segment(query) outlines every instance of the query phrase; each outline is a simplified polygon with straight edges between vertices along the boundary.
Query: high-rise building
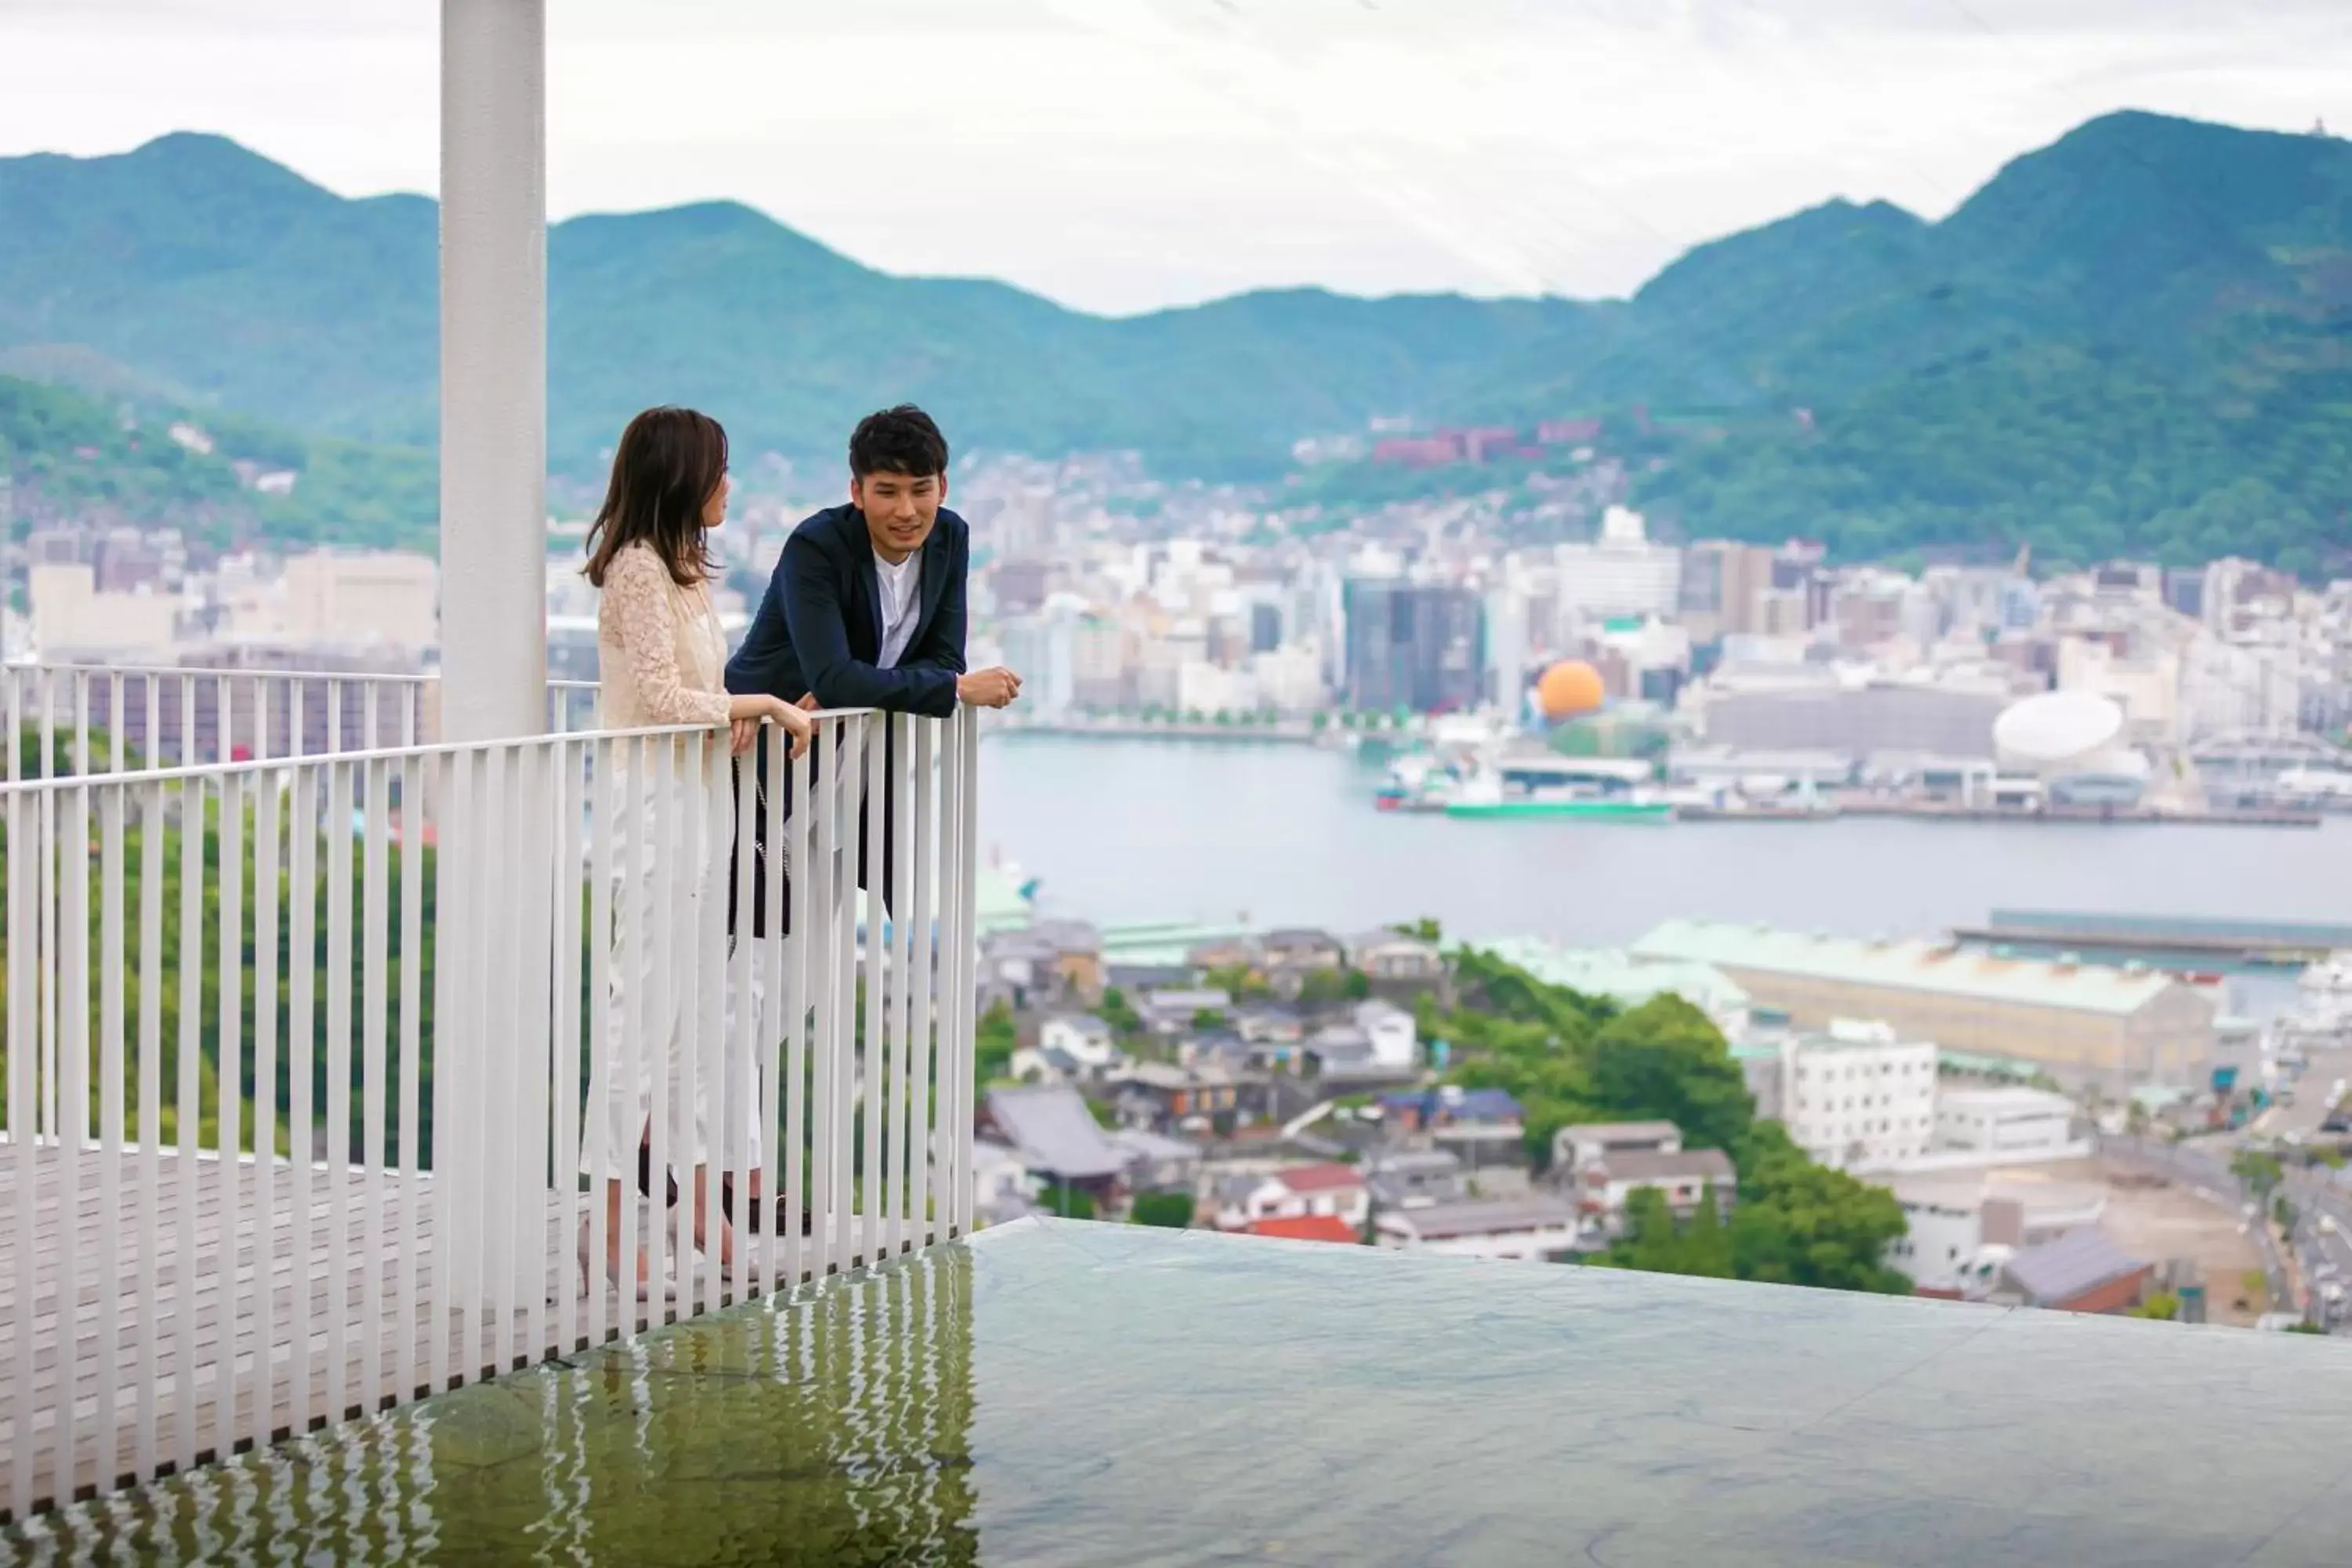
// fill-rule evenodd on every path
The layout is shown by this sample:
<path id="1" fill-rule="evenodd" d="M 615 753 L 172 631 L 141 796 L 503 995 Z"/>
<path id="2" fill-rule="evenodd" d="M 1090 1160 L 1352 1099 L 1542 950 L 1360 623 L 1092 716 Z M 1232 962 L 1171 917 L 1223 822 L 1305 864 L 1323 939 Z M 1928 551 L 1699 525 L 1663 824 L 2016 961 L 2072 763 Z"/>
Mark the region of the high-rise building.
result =
<path id="1" fill-rule="evenodd" d="M 1681 620 L 1690 628 L 1694 643 L 1710 643 L 1727 636 L 1750 635 L 1763 632 L 1763 599 L 1773 589 L 1773 552 L 1768 547 L 1716 540 L 1696 542 L 1684 552 L 1681 590 Z"/>
<path id="2" fill-rule="evenodd" d="M 1345 592 L 1345 691 L 1348 706 L 1362 712 L 1402 709 L 1423 712 L 1467 710 L 1478 705 L 1485 669 L 1481 601 L 1472 590 L 1459 584 L 1423 583 L 1391 577 L 1360 577 L 1349 580 Z"/>
<path id="3" fill-rule="evenodd" d="M 1632 615 L 1675 616 L 1681 606 L 1683 552 L 1675 547 L 1648 542 L 1642 515 L 1621 507 L 1612 507 L 1605 515 L 1600 537 L 1592 542 L 1563 544 L 1556 547 L 1560 609 L 1595 618 Z"/>

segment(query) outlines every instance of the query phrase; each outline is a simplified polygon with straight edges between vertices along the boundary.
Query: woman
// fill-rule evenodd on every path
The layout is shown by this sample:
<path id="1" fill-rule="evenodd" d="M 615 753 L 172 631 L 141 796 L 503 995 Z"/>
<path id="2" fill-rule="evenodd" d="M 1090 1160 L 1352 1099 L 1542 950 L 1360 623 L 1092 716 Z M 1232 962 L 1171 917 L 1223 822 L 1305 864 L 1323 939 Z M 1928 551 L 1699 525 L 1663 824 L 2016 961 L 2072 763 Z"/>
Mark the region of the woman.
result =
<path id="1" fill-rule="evenodd" d="M 640 414 L 625 429 L 614 457 L 607 495 L 588 534 L 586 576 L 600 591 L 598 642 L 604 727 L 615 730 L 697 725 L 726 730 L 735 755 L 749 751 L 763 723 L 779 725 L 793 736 L 794 755 L 805 750 L 814 726 L 808 714 L 772 695 L 730 696 L 724 689 L 725 640 L 710 595 L 708 531 L 723 524 L 729 491 L 727 437 L 717 421 L 692 410 L 661 406 Z M 657 815 L 648 778 L 631 779 L 627 764 L 616 771 L 623 805 L 610 828 L 615 847 L 614 944 L 610 969 L 610 1065 L 591 1087 L 590 1113 L 606 1117 L 604 1171 L 607 1190 L 610 1277 L 621 1279 L 620 1219 L 628 1165 L 637 1164 L 649 1189 L 650 1110 L 656 1064 L 666 1066 L 670 1106 L 680 1107 L 699 998 L 685 984 L 674 984 L 666 1017 L 656 1019 L 640 1045 L 635 1085 L 619 1081 L 621 1021 L 629 987 L 653 987 L 660 959 L 627 919 L 633 881 L 646 888 L 649 906 L 654 869 L 667 859 L 673 876 L 691 876 L 696 899 L 722 897 L 730 826 L 723 812 L 709 812 L 698 843 L 688 843 L 677 802 Z M 692 1110 L 692 1146 L 677 1156 L 694 1164 L 694 1237 L 707 1249 L 707 1168 L 711 1153 L 710 1087 L 698 1076 Z M 681 747 L 678 779 L 715 800 L 724 797 L 723 762 L 715 745 L 703 749 L 705 777 L 694 779 Z M 749 1159 L 759 1162 L 757 1093 L 743 1110 L 750 1127 Z M 719 1245 L 722 1262 L 732 1259 L 731 1236 L 722 1217 Z M 648 1260 L 639 1255 L 638 1296 L 648 1294 Z M 589 1232 L 580 1240 L 583 1279 L 589 1271 Z"/>

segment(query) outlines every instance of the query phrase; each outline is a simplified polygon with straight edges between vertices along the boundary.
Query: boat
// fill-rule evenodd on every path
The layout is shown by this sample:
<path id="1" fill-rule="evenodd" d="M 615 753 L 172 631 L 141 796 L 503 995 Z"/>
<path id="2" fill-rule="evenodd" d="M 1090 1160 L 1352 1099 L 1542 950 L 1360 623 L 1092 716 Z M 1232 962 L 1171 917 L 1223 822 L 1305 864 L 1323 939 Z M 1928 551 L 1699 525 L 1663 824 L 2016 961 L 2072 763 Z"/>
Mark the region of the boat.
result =
<path id="1" fill-rule="evenodd" d="M 1648 763 L 1626 759 L 1570 758 L 1545 750 L 1515 749 L 1507 737 L 1473 731 L 1437 735 L 1434 748 L 1396 758 L 1373 798 L 1377 809 L 1392 812 L 1427 812 L 1470 818 L 1545 816 L 1644 821 L 1671 821 L 1676 814 L 1673 800 L 1649 784 L 1653 771 Z"/>
<path id="2" fill-rule="evenodd" d="M 1521 816 L 1588 817 L 1646 821 L 1671 821 L 1676 811 L 1671 802 L 1595 796 L 1560 796 L 1529 795 L 1512 799 L 1483 800 L 1455 799 L 1443 807 L 1446 816 L 1461 817 L 1507 817 Z"/>

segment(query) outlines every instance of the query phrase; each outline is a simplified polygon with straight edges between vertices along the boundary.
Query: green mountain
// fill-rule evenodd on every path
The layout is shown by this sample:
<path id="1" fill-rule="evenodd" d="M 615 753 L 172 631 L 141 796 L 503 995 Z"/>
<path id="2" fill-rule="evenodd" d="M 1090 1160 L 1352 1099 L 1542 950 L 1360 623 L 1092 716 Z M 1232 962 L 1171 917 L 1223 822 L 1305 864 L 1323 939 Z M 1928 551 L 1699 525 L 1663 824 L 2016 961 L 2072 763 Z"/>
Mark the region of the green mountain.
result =
<path id="1" fill-rule="evenodd" d="M 550 231 L 551 462 L 592 480 L 614 431 L 647 402 L 690 402 L 719 415 L 742 449 L 831 458 L 857 414 L 904 396 L 925 402 L 964 448 L 1136 449 L 1171 476 L 1272 477 L 1297 439 L 1405 413 L 1431 425 L 1610 414 L 1609 444 L 1639 459 L 1637 501 L 1685 534 L 1821 538 L 1843 554 L 2036 547 L 2062 557 L 2252 550 L 2303 571 L 2320 570 L 2352 535 L 2352 145 L 2126 112 L 2100 119 L 2010 164 L 1947 219 L 1932 224 L 1888 205 L 1836 202 L 1691 250 L 1626 301 L 1349 299 L 1318 290 L 1267 291 L 1129 319 L 1089 317 L 998 282 L 896 278 L 863 267 L 742 206 L 722 203 L 565 221 Z M 415 448 L 434 439 L 436 209 L 420 196 L 345 201 L 220 138 L 176 134 L 116 158 L 0 160 L 0 373 L 72 382 L 155 405 L 232 411 L 322 437 Z"/>
<path id="2" fill-rule="evenodd" d="M 549 236 L 551 458 L 559 469 L 591 473 L 629 415 L 653 401 L 689 402 L 718 414 L 746 449 L 832 457 L 864 411 L 908 396 L 930 405 L 961 445 L 1040 451 L 1135 447 L 1175 469 L 1276 471 L 1297 434 L 1360 427 L 1371 415 L 1420 409 L 1439 416 L 1492 361 L 1583 315 L 1573 303 L 1435 299 L 1363 301 L 1308 291 L 1255 295 L 1133 321 L 1091 318 L 995 281 L 899 279 L 866 268 L 738 204 L 709 203 L 650 213 L 576 217 Z M 68 345 L 170 397 L 217 405 L 323 434 L 404 446 L 431 441 L 435 429 L 436 211 L 422 197 L 345 201 L 222 139 L 181 133 L 117 157 L 0 159 L 0 356 Z"/>

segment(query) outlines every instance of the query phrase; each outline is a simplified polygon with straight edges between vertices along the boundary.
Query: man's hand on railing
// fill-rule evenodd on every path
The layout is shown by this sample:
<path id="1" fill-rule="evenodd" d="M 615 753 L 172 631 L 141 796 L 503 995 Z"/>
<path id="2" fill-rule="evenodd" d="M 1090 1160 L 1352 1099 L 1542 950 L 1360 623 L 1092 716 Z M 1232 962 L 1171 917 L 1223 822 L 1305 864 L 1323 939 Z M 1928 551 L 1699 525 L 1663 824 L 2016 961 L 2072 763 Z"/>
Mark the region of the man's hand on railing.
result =
<path id="1" fill-rule="evenodd" d="M 962 702 L 976 706 L 1002 709 L 1019 697 L 1021 679 L 1014 672 L 1001 667 L 992 667 L 962 674 L 957 680 L 957 695 Z"/>
<path id="2" fill-rule="evenodd" d="M 774 723 L 793 736 L 792 755 L 796 758 L 807 751 L 814 724 L 803 706 L 785 703 L 782 699 L 767 694 L 749 694 L 734 697 L 730 702 L 729 723 L 731 751 L 738 756 L 748 752 L 756 742 L 759 728 L 764 723 Z"/>

